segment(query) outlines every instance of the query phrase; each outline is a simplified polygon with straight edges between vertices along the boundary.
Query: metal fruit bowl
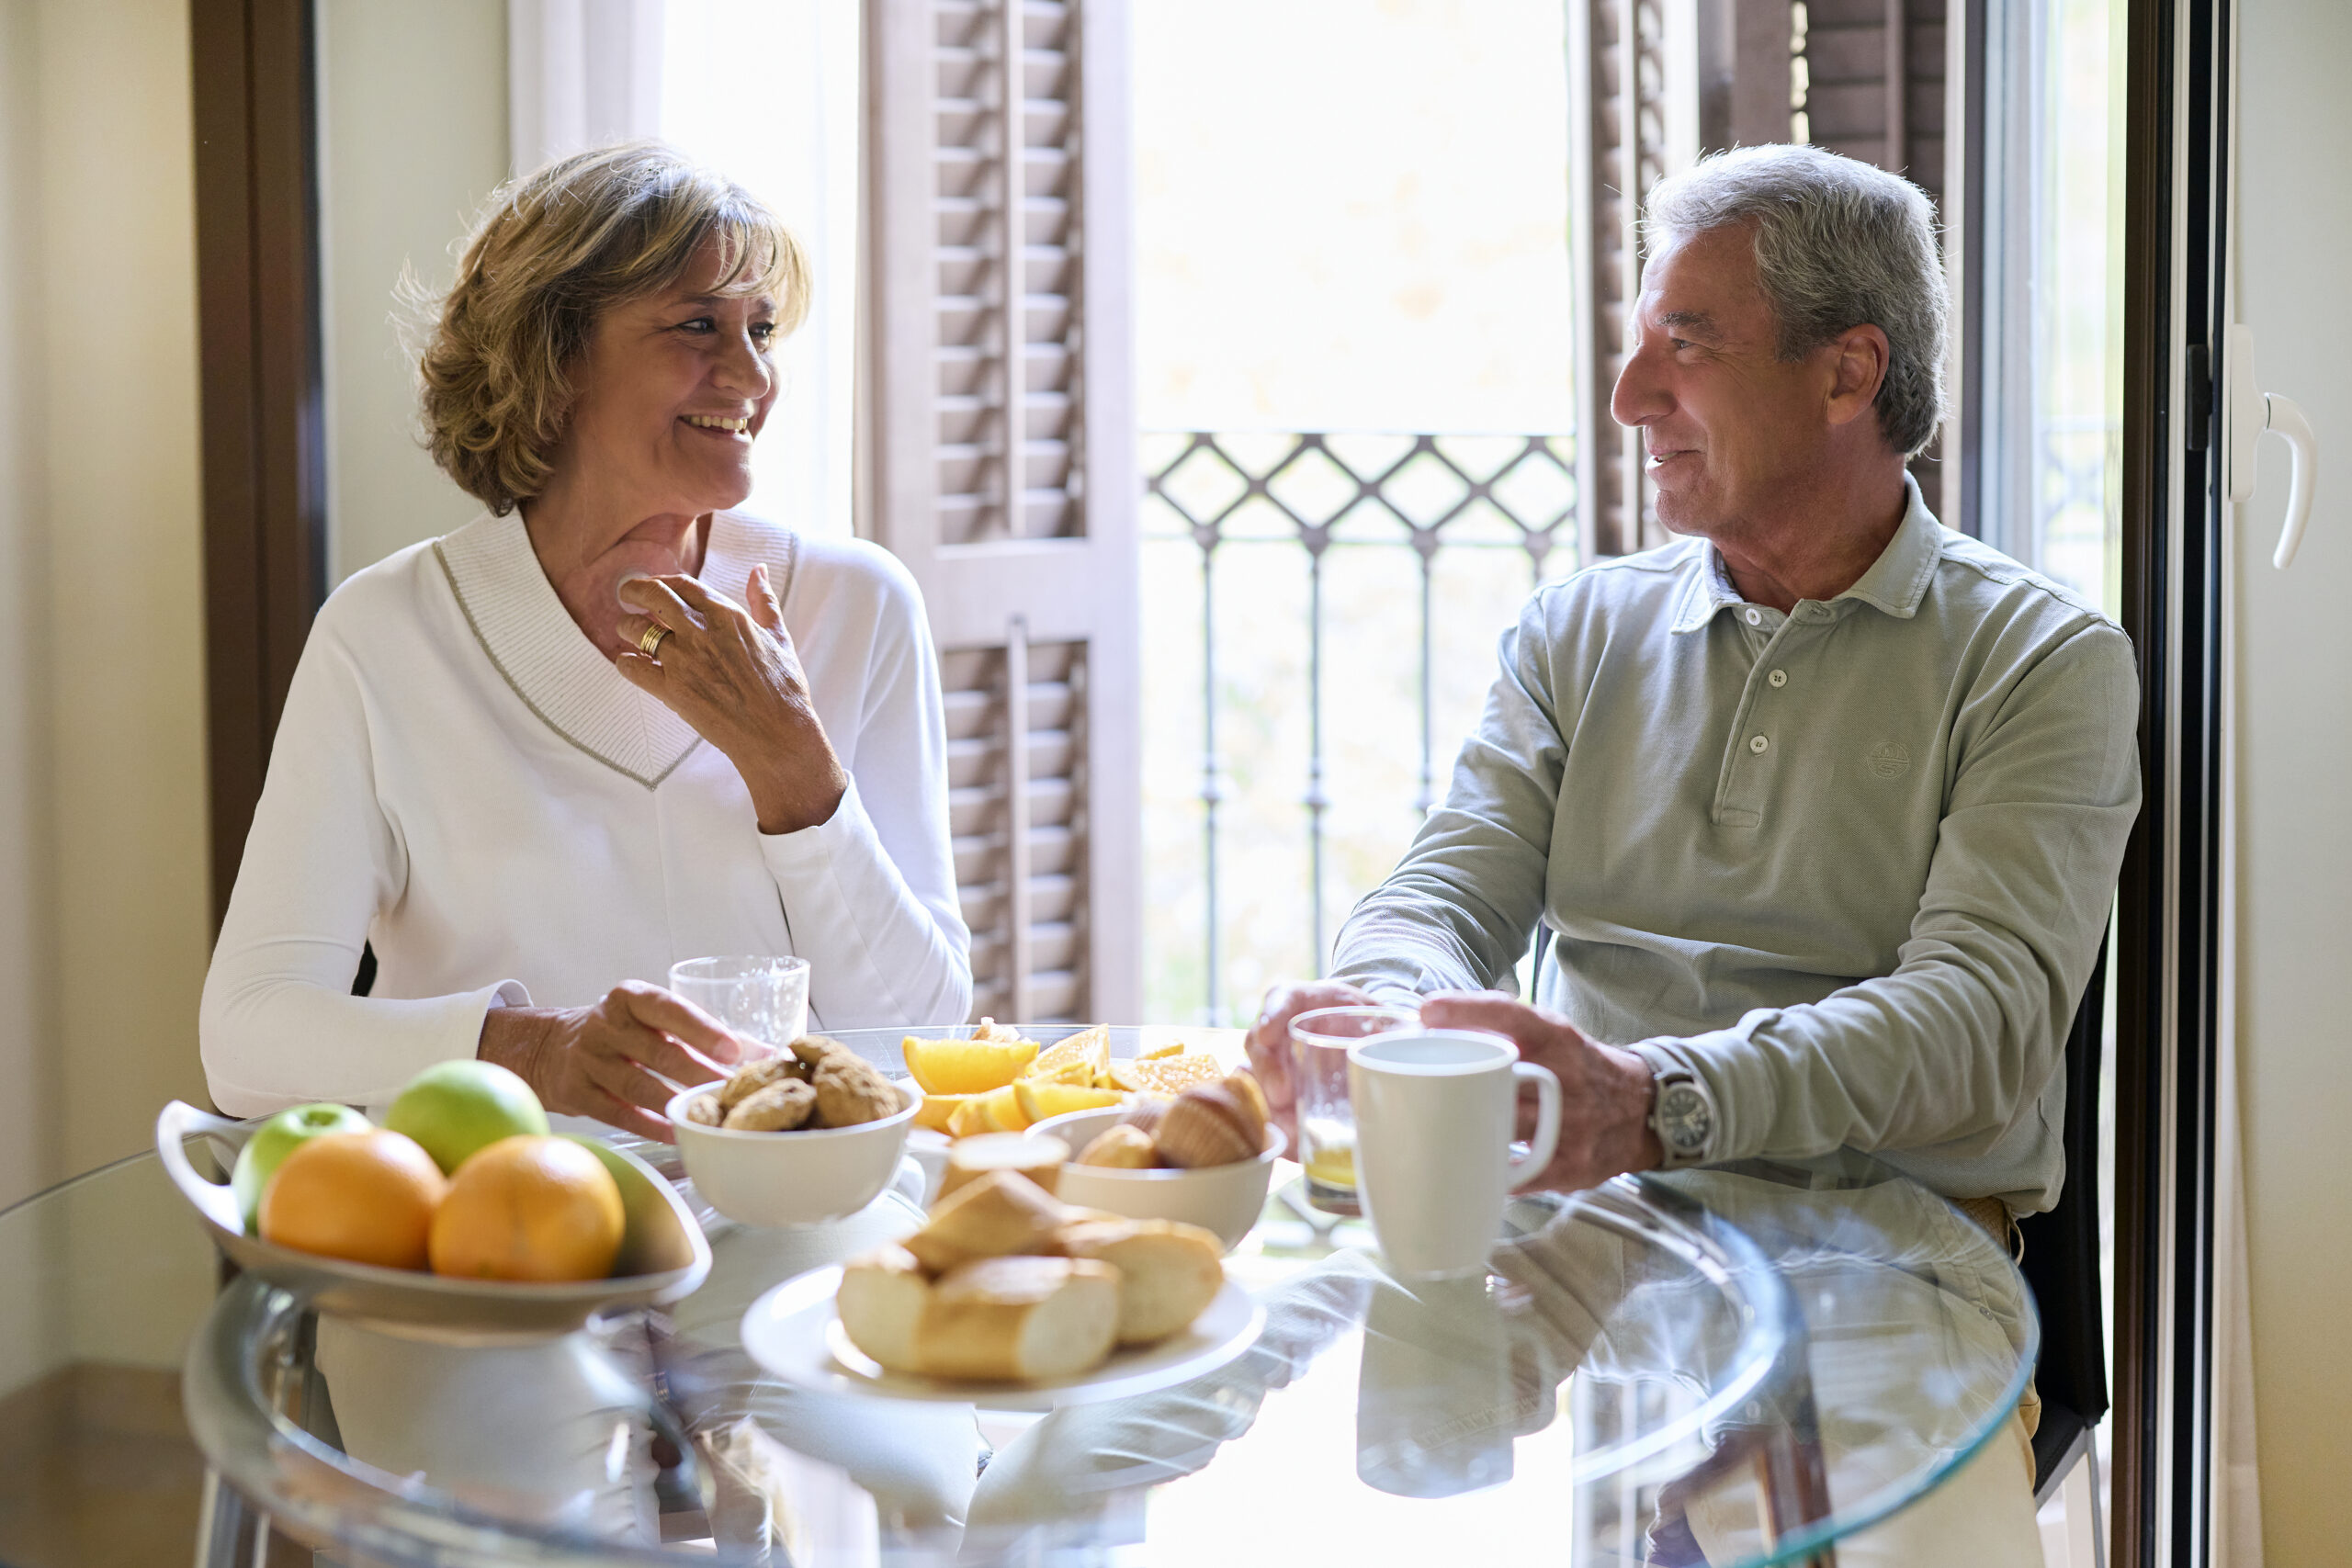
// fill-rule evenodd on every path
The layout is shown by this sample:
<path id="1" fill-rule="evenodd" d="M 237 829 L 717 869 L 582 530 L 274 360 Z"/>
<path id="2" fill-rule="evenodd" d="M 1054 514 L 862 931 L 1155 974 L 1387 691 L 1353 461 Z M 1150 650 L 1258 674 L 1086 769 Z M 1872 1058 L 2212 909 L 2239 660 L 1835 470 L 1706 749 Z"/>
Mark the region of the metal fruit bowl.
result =
<path id="1" fill-rule="evenodd" d="M 164 1168 L 226 1258 L 239 1268 L 301 1298 L 312 1310 L 408 1335 L 469 1342 L 540 1338 L 571 1332 L 600 1312 L 666 1303 L 692 1292 L 709 1272 L 713 1259 L 704 1232 L 670 1185 L 636 1155 L 585 1137 L 573 1139 L 596 1155 L 614 1177 L 623 1198 L 626 1230 L 613 1276 L 602 1280 L 547 1284 L 466 1280 L 325 1258 L 278 1246 L 246 1233 L 231 1187 L 200 1175 L 187 1156 L 187 1142 L 201 1135 L 212 1144 L 225 1171 L 260 1123 L 226 1120 L 175 1100 L 164 1108 L 156 1122 L 156 1146 Z"/>

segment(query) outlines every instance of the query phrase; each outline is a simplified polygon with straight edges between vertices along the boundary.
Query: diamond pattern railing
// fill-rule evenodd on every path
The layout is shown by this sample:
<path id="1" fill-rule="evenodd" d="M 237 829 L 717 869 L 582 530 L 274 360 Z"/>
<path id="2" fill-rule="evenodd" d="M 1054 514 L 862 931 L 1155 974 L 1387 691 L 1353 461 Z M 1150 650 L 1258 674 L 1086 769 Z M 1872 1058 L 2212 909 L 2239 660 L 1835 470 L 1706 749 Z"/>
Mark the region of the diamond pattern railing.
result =
<path id="1" fill-rule="evenodd" d="M 1203 705 L 1200 801 L 1205 860 L 1207 1018 L 1226 1019 L 1218 889 L 1218 815 L 1226 771 L 1218 748 L 1215 573 L 1208 570 L 1216 550 L 1227 542 L 1295 540 L 1308 558 L 1307 764 L 1304 795 L 1310 859 L 1312 940 L 1317 973 L 1328 960 L 1325 885 L 1324 671 L 1323 559 L 1331 547 L 1409 548 L 1419 559 L 1419 785 L 1414 805 L 1425 814 L 1435 802 L 1436 760 L 1432 729 L 1431 631 L 1433 566 L 1442 549 L 1523 551 L 1537 581 L 1579 560 L 1573 441 L 1566 434 L 1467 435 L 1308 433 L 1248 434 L 1188 432 L 1147 436 L 1146 491 L 1173 513 L 1201 553 Z M 1153 447 L 1169 452 L 1162 461 L 1150 460 Z"/>

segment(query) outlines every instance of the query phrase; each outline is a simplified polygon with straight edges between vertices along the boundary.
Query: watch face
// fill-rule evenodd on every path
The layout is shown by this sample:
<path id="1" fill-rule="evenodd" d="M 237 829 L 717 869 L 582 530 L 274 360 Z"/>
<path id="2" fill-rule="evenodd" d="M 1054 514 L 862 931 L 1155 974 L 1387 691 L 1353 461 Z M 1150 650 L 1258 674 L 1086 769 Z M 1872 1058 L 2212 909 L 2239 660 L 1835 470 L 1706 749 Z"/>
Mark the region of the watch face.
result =
<path id="1" fill-rule="evenodd" d="M 1668 1084 L 1660 1095 L 1657 1110 L 1657 1127 L 1661 1140 L 1679 1154 L 1689 1155 L 1704 1148 L 1712 1130 L 1712 1117 L 1706 1099 L 1698 1089 L 1687 1083 Z"/>

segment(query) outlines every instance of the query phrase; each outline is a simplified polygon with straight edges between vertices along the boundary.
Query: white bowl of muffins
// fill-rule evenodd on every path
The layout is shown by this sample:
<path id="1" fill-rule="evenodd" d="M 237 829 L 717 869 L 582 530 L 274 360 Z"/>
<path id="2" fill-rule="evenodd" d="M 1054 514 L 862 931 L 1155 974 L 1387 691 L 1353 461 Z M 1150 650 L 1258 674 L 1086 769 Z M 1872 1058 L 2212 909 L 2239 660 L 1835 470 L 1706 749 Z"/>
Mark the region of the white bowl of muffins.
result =
<path id="1" fill-rule="evenodd" d="M 857 1213 L 898 1182 L 920 1203 L 922 1171 L 904 1158 L 908 1132 L 920 1103 L 918 1098 L 845 1046 L 813 1034 L 795 1042 L 789 1050 L 746 1064 L 723 1082 L 683 1089 L 666 1107 L 685 1169 L 702 1196 L 722 1214 L 745 1224 L 794 1227 L 825 1223 Z"/>
<path id="2" fill-rule="evenodd" d="M 1287 1147 L 1283 1132 L 1270 1123 L 1257 1082 L 1246 1072 L 1235 1072 L 1219 1082 L 1190 1087 L 1170 1100 L 1140 1095 L 1124 1106 L 1070 1112 L 1037 1122 L 1024 1136 L 1066 1149 L 1054 1189 L 1061 1201 L 1136 1219 L 1180 1221 L 1210 1230 L 1228 1253 L 1248 1235 L 1264 1208 L 1275 1162 Z"/>

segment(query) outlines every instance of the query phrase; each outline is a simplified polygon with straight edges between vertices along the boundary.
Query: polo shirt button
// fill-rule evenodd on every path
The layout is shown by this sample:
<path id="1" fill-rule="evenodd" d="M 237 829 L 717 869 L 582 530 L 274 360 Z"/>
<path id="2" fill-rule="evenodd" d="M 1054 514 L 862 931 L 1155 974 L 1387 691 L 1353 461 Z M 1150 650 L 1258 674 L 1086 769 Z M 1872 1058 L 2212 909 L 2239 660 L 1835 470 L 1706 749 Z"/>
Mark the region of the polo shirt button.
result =
<path id="1" fill-rule="evenodd" d="M 1768 678 L 1770 685 L 1775 688 L 1784 687 L 1787 682 L 1788 678 L 1785 671 L 1776 669 L 1770 671 Z"/>
<path id="2" fill-rule="evenodd" d="M 1749 625 L 1754 626 L 1761 625 L 1761 612 L 1752 607 L 1745 611 L 1745 618 Z"/>
<path id="3" fill-rule="evenodd" d="M 1759 734 L 1752 737 L 1748 743 L 1751 752 L 1760 754 L 1767 750 L 1770 743 L 1767 738 Z"/>

